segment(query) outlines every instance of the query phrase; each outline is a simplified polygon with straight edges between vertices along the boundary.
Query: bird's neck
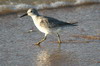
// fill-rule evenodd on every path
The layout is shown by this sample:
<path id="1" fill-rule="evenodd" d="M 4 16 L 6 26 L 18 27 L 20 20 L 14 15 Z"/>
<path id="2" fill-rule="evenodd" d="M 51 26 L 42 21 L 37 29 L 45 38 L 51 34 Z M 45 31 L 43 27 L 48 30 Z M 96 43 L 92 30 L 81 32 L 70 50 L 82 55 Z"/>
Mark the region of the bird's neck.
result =
<path id="1" fill-rule="evenodd" d="M 31 16 L 33 20 L 37 18 L 39 16 L 34 14 Z"/>
<path id="2" fill-rule="evenodd" d="M 39 15 L 34 14 L 31 16 L 34 22 L 38 20 L 37 19 Z"/>

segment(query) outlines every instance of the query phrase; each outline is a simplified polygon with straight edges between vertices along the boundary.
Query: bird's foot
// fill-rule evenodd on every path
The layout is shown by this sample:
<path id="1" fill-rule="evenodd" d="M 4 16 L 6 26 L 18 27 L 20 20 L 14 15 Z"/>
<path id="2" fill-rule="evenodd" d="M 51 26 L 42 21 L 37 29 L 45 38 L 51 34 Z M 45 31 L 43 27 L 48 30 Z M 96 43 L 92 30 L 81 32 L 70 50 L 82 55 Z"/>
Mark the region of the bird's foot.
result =
<path id="1" fill-rule="evenodd" d="M 61 44 L 62 42 L 63 41 L 58 41 L 58 44 Z"/>
<path id="2" fill-rule="evenodd" d="M 41 42 L 37 42 L 37 43 L 34 44 L 36 45 L 40 45 Z"/>

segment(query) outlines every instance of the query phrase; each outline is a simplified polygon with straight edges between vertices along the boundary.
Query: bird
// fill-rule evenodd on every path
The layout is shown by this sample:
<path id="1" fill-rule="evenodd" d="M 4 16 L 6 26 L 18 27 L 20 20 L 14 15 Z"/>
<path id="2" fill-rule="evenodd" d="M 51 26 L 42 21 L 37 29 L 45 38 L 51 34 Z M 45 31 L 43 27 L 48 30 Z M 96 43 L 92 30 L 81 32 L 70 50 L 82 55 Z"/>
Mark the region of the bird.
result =
<path id="1" fill-rule="evenodd" d="M 47 35 L 50 34 L 55 34 L 58 38 L 57 37 L 58 41 L 58 44 L 61 44 L 62 43 L 60 37 L 59 33 L 58 33 L 60 29 L 61 31 L 61 28 L 71 26 L 77 26 L 76 23 L 78 22 L 72 23 L 64 22 L 55 18 L 41 15 L 39 14 L 37 9 L 33 8 L 29 8 L 31 9 L 28 9 L 27 13 L 24 14 L 19 17 L 21 18 L 25 16 L 31 16 L 31 18 L 32 18 L 34 23 L 38 30 L 42 32 L 43 34 L 44 32 L 44 37 L 39 41 L 36 43 L 34 44 L 38 45 L 42 44 L 41 43 L 47 39 Z"/>

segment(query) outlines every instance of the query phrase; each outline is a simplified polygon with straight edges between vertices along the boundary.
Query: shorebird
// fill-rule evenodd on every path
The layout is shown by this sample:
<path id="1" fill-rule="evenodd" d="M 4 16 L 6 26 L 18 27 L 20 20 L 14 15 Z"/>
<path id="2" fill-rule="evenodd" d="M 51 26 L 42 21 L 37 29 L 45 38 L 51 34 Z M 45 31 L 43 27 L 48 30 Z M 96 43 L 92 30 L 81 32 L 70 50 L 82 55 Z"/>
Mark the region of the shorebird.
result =
<path id="1" fill-rule="evenodd" d="M 77 26 L 75 21 L 75 23 L 70 23 L 61 21 L 57 19 L 51 17 L 43 16 L 39 15 L 38 11 L 36 9 L 32 8 L 31 8 L 27 11 L 28 12 L 19 17 L 23 17 L 29 15 L 27 16 L 31 16 L 35 25 L 38 29 L 40 31 L 45 34 L 45 35 L 42 40 L 38 41 L 40 42 L 34 43 L 37 45 L 41 45 L 39 44 L 46 40 L 48 34 L 56 34 L 56 36 L 58 37 L 58 41 L 59 45 L 61 42 L 60 35 L 58 33 L 59 29 L 64 27 L 73 26 Z"/>

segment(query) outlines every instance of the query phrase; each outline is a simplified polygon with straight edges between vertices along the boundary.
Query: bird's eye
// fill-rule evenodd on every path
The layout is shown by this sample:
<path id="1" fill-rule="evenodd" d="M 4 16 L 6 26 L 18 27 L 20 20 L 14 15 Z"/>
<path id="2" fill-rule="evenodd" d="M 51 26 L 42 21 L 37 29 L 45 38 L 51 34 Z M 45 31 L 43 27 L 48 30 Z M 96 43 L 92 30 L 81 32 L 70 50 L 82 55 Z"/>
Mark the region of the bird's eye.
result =
<path id="1" fill-rule="evenodd" d="M 32 12 L 32 11 L 31 10 L 31 12 Z"/>

